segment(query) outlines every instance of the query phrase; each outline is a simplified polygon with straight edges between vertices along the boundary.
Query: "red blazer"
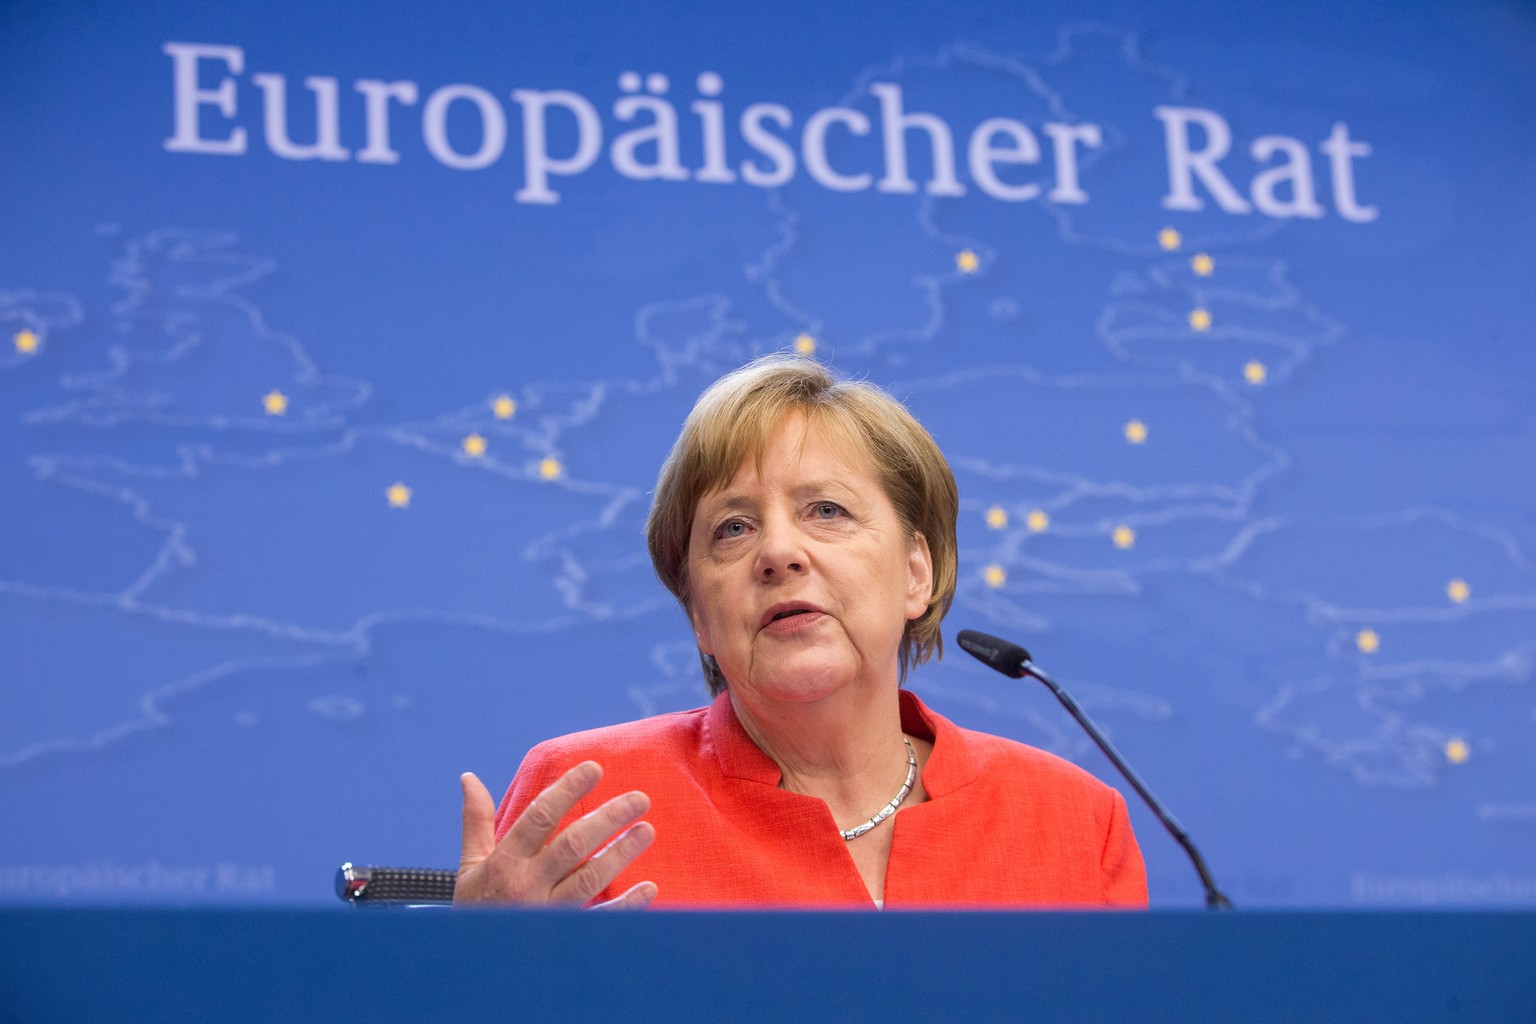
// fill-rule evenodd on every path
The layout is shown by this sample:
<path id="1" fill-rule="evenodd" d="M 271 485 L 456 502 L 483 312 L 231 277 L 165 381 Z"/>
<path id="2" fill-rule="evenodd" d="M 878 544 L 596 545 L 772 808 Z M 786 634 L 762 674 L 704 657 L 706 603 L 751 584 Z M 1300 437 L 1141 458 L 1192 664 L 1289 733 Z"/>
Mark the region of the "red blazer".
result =
<path id="1" fill-rule="evenodd" d="M 824 800 L 780 790 L 780 769 L 748 738 L 724 693 L 711 706 L 565 736 L 539 744 L 526 757 L 497 812 L 498 841 L 536 795 L 576 763 L 590 759 L 604 766 L 604 779 L 562 823 L 562 827 L 614 796 L 636 788 L 649 794 L 656 841 L 597 898 L 606 901 L 646 878 L 658 884 L 657 907 L 871 907 L 871 900 Z M 1148 903 L 1144 865 L 1120 794 L 1066 760 L 1020 743 L 957 727 L 902 690 L 902 724 L 908 734 L 929 738 L 935 745 L 921 775 L 928 801 L 901 809 L 880 828 L 894 828 L 885 886 L 885 907 L 1144 907 Z"/>

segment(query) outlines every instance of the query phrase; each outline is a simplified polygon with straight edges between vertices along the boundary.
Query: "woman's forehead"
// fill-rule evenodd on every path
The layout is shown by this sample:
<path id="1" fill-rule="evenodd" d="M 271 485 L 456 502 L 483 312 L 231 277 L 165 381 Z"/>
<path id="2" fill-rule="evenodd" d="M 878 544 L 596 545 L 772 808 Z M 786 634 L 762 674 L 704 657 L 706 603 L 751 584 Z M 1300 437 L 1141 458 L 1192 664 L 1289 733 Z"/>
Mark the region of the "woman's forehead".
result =
<path id="1" fill-rule="evenodd" d="M 780 417 L 768 430 L 760 431 L 747 450 L 742 451 L 728 475 L 714 482 L 700 498 L 706 499 L 754 476 L 761 478 L 764 473 L 797 472 L 803 468 L 824 475 L 869 477 L 873 475 L 872 460 L 866 443 L 860 432 L 843 423 L 841 417 L 811 414 L 793 408 Z"/>

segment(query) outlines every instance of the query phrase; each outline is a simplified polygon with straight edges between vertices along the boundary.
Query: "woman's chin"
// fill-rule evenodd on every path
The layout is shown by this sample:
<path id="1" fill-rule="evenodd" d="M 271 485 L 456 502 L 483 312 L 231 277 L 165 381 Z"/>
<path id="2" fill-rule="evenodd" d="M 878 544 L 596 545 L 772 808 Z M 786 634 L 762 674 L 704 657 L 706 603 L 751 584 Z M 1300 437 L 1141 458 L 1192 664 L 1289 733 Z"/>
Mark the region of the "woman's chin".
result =
<path id="1" fill-rule="evenodd" d="M 857 676 L 856 667 L 841 659 L 805 656 L 785 660 L 766 669 L 762 666 L 750 676 L 745 688 L 762 699 L 801 703 L 818 701 L 839 692 L 855 682 Z"/>

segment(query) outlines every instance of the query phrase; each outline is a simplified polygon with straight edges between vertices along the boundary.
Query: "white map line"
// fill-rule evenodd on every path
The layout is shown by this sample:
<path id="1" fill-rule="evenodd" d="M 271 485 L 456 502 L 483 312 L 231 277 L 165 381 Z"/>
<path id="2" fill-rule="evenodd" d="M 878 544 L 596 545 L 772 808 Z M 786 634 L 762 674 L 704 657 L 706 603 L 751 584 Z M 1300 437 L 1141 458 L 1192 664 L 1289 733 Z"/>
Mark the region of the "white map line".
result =
<path id="1" fill-rule="evenodd" d="M 56 292 L 42 292 L 24 289 L 0 289 L 0 323 L 3 327 L 3 335 L 0 339 L 0 371 L 15 369 L 26 365 L 36 358 L 35 354 L 23 353 L 11 340 L 25 329 L 35 333 L 39 347 L 47 347 L 50 334 L 76 325 L 84 319 L 84 309 L 74 296 Z"/>

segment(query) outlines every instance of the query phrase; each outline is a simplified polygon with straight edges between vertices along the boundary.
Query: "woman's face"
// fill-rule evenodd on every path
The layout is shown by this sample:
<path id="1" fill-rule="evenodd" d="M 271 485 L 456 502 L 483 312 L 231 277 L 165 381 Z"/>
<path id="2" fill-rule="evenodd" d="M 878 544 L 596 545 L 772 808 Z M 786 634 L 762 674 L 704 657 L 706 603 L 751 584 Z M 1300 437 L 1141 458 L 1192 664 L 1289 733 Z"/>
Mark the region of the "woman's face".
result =
<path id="1" fill-rule="evenodd" d="M 907 534 L 878 479 L 863 458 L 850 461 L 838 453 L 821 430 L 796 411 L 784 417 L 770 436 L 760 469 L 749 457 L 726 486 L 699 499 L 689 542 L 690 613 L 700 649 L 714 657 L 734 693 L 746 699 L 813 701 L 847 686 L 895 686 L 898 678 L 898 650 L 906 622 L 924 613 L 932 586 L 932 564 L 925 539 Z"/>

